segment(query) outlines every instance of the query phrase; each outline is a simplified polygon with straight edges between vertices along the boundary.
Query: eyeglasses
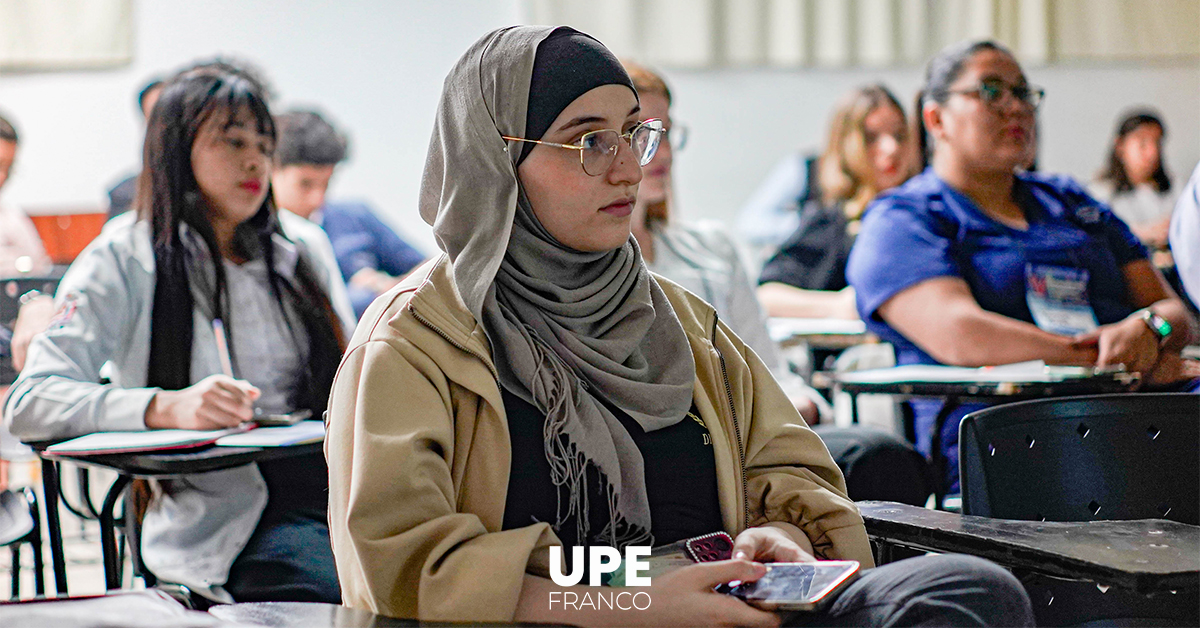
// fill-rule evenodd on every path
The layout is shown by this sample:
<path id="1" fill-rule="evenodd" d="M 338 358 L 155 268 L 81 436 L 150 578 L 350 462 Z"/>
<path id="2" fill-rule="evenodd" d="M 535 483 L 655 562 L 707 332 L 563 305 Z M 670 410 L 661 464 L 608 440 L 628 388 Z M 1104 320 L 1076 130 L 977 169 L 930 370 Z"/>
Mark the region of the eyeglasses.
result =
<path id="1" fill-rule="evenodd" d="M 677 152 L 683 150 L 687 144 L 689 137 L 689 127 L 680 123 L 676 123 L 670 129 L 664 129 L 664 136 L 670 145 L 673 151 Z"/>
<path id="2" fill-rule="evenodd" d="M 1011 86 L 1001 80 L 989 79 L 982 81 L 978 87 L 962 90 L 952 90 L 948 93 L 966 95 L 976 95 L 984 103 L 990 106 L 997 106 L 1001 100 L 1006 94 L 1010 94 L 1020 102 L 1029 106 L 1035 110 L 1040 106 L 1045 96 L 1045 90 L 1039 87 L 1026 85 Z"/>
<path id="3" fill-rule="evenodd" d="M 580 151 L 580 161 L 584 172 L 590 176 L 599 176 L 605 173 L 614 161 L 619 147 L 619 142 L 623 139 L 628 143 L 637 157 L 640 166 L 645 166 L 653 159 L 664 133 L 662 120 L 650 119 L 640 123 L 624 134 L 612 129 L 604 129 L 588 132 L 582 135 L 576 144 L 565 144 L 507 136 L 501 136 L 506 140 L 533 143 Z"/>

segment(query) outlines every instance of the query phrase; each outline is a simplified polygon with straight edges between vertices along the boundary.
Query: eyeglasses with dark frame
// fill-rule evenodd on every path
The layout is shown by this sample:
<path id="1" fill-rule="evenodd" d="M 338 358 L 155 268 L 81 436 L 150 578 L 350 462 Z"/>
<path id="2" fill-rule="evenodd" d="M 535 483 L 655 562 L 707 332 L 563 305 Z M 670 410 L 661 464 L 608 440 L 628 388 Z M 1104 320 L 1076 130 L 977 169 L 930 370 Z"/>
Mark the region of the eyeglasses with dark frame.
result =
<path id="1" fill-rule="evenodd" d="M 1001 100 L 1006 94 L 1010 94 L 1020 102 L 1037 110 L 1045 97 L 1045 90 L 1041 87 L 1026 85 L 1010 85 L 998 79 L 984 79 L 977 87 L 959 90 L 948 90 L 949 94 L 972 95 L 977 96 L 982 102 L 990 106 L 997 106 Z"/>
<path id="2" fill-rule="evenodd" d="M 605 173 L 614 161 L 619 147 L 618 142 L 623 139 L 630 145 L 639 162 L 639 166 L 646 166 L 653 158 L 664 133 L 662 120 L 650 119 L 639 123 L 626 133 L 621 133 L 613 129 L 603 129 L 591 131 L 583 134 L 576 144 L 565 144 L 508 136 L 502 136 L 504 140 L 532 143 L 580 151 L 580 162 L 584 172 L 590 176 L 599 176 Z"/>

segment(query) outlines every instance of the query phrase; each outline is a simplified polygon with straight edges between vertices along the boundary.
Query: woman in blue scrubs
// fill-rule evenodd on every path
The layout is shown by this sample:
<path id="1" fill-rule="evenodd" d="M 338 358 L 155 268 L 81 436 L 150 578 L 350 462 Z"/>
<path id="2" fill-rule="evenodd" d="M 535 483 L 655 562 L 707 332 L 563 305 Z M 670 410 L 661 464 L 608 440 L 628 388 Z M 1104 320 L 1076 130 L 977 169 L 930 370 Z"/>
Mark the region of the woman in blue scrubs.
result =
<path id="1" fill-rule="evenodd" d="M 925 171 L 870 205 L 846 272 L 857 293 L 858 311 L 871 330 L 896 346 L 898 363 L 979 366 L 1041 360 L 1054 364 L 1100 366 L 1123 364 L 1128 370 L 1141 372 L 1147 385 L 1186 387 L 1194 375 L 1179 353 L 1193 336 L 1194 321 L 1147 257 L 1147 252 L 1125 224 L 1068 177 L 1018 172 L 1035 154 L 1035 114 L 1044 92 L 1028 83 L 1020 65 L 1004 47 L 987 41 L 954 45 L 930 61 L 920 110 L 922 158 L 930 161 Z M 949 489 L 957 491 L 958 423 L 964 414 L 981 406 L 962 406 L 948 418 L 940 436 Z M 933 448 L 934 419 L 941 402 L 914 402 L 918 448 L 928 456 Z"/>

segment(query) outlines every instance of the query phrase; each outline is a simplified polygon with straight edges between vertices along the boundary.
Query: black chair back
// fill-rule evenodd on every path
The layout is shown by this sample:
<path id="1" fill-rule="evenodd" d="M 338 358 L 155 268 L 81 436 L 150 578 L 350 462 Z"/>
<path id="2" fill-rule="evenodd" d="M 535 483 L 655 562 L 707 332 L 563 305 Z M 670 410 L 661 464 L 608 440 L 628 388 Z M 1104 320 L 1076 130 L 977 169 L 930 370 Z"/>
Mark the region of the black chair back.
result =
<path id="1" fill-rule="evenodd" d="M 1115 520 L 1162 518 L 1194 525 L 1200 523 L 1200 395 L 1184 393 L 1122 394 L 1038 400 L 1001 405 L 969 414 L 960 425 L 960 472 L 964 513 L 1005 519 L 1060 521 Z"/>
<path id="2" fill-rule="evenodd" d="M 1076 521 L 1166 518 L 1196 526 L 1200 499 L 1200 395 L 1180 393 L 1124 394 L 1038 400 L 997 406 L 967 415 L 960 426 L 960 473 L 964 514 L 1019 520 Z M 1143 595 L 1100 587 L 1094 582 L 1061 580 L 1024 572 L 1016 573 L 1030 597 L 1038 626 L 1196 626 L 1200 620 L 1200 589 L 1195 587 L 1168 594 Z"/>

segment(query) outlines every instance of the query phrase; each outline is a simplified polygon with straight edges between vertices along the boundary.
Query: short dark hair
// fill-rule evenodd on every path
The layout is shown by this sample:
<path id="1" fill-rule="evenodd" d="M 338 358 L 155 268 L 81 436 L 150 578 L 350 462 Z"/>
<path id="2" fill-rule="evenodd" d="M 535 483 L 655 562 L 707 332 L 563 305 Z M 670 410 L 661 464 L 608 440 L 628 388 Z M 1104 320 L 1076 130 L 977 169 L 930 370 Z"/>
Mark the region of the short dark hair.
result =
<path id="1" fill-rule="evenodd" d="M 992 40 L 975 40 L 952 44 L 944 48 L 927 63 L 925 77 L 925 84 L 916 97 L 915 110 L 915 124 L 918 155 L 922 171 L 928 166 L 932 157 L 933 146 L 924 123 L 922 110 L 926 102 L 946 103 L 950 95 L 949 88 L 962 74 L 966 65 L 976 54 L 986 51 L 995 51 L 1016 59 L 1006 47 Z"/>
<path id="2" fill-rule="evenodd" d="M 8 141 L 14 143 L 18 143 L 18 134 L 13 124 L 7 119 L 0 114 L 0 140 Z"/>
<path id="3" fill-rule="evenodd" d="M 308 110 L 294 110 L 276 116 L 278 135 L 275 157 L 278 166 L 301 165 L 336 165 L 347 157 L 348 142 L 346 136 L 340 133 L 316 111 Z"/>
<path id="4" fill-rule="evenodd" d="M 160 88 L 164 85 L 164 81 L 162 79 L 155 77 L 150 80 L 138 93 L 137 98 L 138 109 L 144 111 L 144 103 L 149 94 L 156 89 Z"/>

